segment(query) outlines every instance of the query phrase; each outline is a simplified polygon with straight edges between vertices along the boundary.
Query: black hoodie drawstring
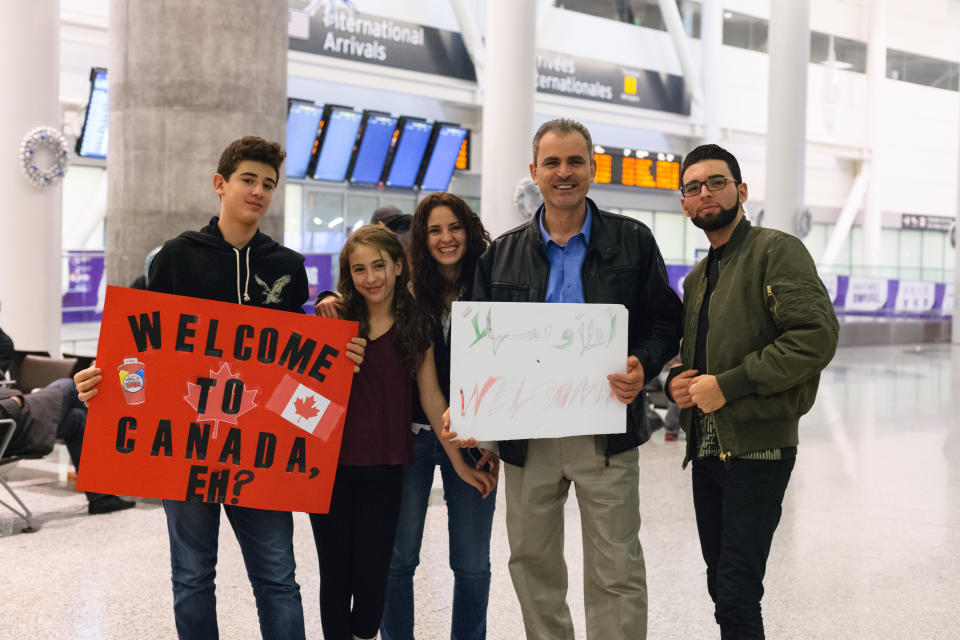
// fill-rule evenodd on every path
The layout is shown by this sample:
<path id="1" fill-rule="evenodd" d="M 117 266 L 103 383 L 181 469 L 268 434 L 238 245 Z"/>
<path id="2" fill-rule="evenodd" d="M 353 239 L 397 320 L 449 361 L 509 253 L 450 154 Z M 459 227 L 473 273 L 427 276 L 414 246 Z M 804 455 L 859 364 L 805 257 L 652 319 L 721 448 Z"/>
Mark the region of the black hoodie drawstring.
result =
<path id="1" fill-rule="evenodd" d="M 250 247 L 248 244 L 246 252 L 246 274 L 243 297 L 244 301 L 248 302 L 250 301 L 250 297 L 248 293 L 249 283 L 250 268 L 249 263 L 250 251 Z"/>
<path id="2" fill-rule="evenodd" d="M 242 300 L 248 302 L 250 301 L 250 297 L 248 293 L 249 283 L 249 277 L 250 273 L 249 262 L 250 247 L 246 247 L 246 276 Z M 238 303 L 242 304 L 241 298 L 240 281 L 240 251 L 234 247 L 233 248 L 236 259 L 236 280 Z"/>

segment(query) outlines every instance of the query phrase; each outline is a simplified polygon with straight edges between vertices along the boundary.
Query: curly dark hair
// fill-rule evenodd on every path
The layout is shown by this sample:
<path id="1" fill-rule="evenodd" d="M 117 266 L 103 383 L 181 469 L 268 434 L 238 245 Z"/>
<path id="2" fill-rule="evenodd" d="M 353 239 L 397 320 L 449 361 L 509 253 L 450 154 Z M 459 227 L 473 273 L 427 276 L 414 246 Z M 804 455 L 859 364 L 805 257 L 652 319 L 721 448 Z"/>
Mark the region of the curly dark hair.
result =
<path id="1" fill-rule="evenodd" d="M 417 300 L 432 319 L 438 322 L 443 312 L 449 309 L 446 300 L 463 290 L 465 299 L 470 299 L 477 262 L 491 240 L 479 217 L 461 198 L 446 192 L 430 194 L 420 202 L 413 216 L 409 252 L 413 273 L 413 291 Z M 466 231 L 466 251 L 461 261 L 458 282 L 448 282 L 444 279 L 429 251 L 427 226 L 430 214 L 438 206 L 449 207 Z"/>
<path id="2" fill-rule="evenodd" d="M 255 136 L 246 136 L 230 143 L 221 154 L 217 169 L 217 173 L 223 176 L 228 181 L 240 163 L 246 160 L 261 162 L 273 168 L 277 174 L 277 180 L 279 180 L 279 169 L 286 155 L 280 144 Z"/>
<path id="3" fill-rule="evenodd" d="M 360 322 L 359 335 L 365 338 L 369 336 L 369 316 L 366 301 L 354 286 L 350 265 L 350 256 L 356 246 L 361 244 L 375 248 L 391 260 L 401 262 L 401 271 L 396 278 L 391 309 L 397 334 L 397 343 L 409 372 L 414 375 L 431 343 L 428 320 L 423 310 L 413 297 L 409 287 L 409 269 L 403 247 L 394 232 L 378 225 L 366 225 L 353 232 L 346 241 L 339 258 L 340 269 L 338 288 L 341 297 L 336 305 L 341 318 Z"/>

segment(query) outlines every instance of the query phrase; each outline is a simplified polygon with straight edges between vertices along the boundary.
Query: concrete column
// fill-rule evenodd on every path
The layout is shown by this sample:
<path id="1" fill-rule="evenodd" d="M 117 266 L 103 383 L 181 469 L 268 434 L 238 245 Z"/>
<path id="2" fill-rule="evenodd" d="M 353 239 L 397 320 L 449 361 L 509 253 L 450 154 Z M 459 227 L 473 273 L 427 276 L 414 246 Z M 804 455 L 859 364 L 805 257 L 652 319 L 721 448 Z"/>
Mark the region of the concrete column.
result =
<path id="1" fill-rule="evenodd" d="M 17 348 L 27 350 L 46 350 L 58 356 L 60 345 L 61 291 L 60 218 L 61 189 L 59 185 L 40 190 L 31 184 L 21 170 L 18 151 L 24 136 L 37 126 L 60 128 L 59 86 L 59 0 L 34 0 L 22 3 L 4 12 L 8 18 L 0 23 L 0 51 L 7 62 L 4 81 L 6 88 L 0 130 L 0 184 L 3 194 L 3 205 L 0 209 L 2 228 L 0 235 L 0 325 L 12 338 Z M 49 167 L 46 156 L 38 160 Z"/>
<path id="2" fill-rule="evenodd" d="M 767 175 L 764 226 L 794 233 L 795 214 L 804 205 L 804 193 L 808 64 L 810 55 L 809 0 L 779 0 L 771 3 L 769 34 L 769 72 L 767 150 Z"/>
<path id="3" fill-rule="evenodd" d="M 703 143 L 712 143 L 716 144 L 720 142 L 718 118 L 719 106 L 719 93 L 720 79 L 723 75 L 720 65 L 720 52 L 722 44 L 723 16 L 723 8 L 720 0 L 703 0 L 701 16 L 701 78 L 703 90 Z"/>
<path id="4" fill-rule="evenodd" d="M 286 107 L 287 3 L 252 0 L 168 0 L 144 3 L 138 0 L 111 0 L 109 28 L 110 134 L 107 165 L 109 178 L 107 216 L 107 282 L 127 286 L 142 270 L 145 255 L 155 246 L 187 229 L 198 229 L 220 210 L 211 181 L 221 152 L 228 143 L 245 135 L 257 135 L 284 144 Z M 260 228 L 282 242 L 284 189 L 282 179 Z"/>
<path id="5" fill-rule="evenodd" d="M 521 223 L 521 216 L 513 202 L 518 181 L 530 175 L 528 167 L 531 162 L 536 71 L 536 3 L 511 0 L 489 0 L 487 5 L 485 58 L 486 67 L 482 125 L 482 219 L 493 237 Z"/>
<path id="6" fill-rule="evenodd" d="M 879 267 L 881 260 L 881 230 L 882 222 L 881 207 L 882 151 L 881 146 L 882 134 L 880 122 L 880 105 L 885 104 L 883 90 L 886 77 L 886 10 L 886 0 L 872 0 L 869 4 L 870 23 L 867 47 L 867 65 L 866 69 L 867 81 L 867 146 L 870 150 L 870 162 L 872 169 L 865 196 L 862 222 L 864 235 L 864 261 L 868 267 Z"/>

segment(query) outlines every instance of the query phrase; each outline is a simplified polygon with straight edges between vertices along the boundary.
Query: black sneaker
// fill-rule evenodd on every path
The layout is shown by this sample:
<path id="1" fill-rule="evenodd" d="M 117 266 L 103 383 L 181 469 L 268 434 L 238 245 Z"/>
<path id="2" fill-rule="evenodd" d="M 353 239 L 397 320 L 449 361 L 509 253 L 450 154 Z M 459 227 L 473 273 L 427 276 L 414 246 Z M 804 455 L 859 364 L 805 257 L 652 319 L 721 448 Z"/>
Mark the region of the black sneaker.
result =
<path id="1" fill-rule="evenodd" d="M 109 513 L 124 510 L 134 507 L 136 503 L 134 501 L 126 500 L 114 495 L 100 495 L 90 500 L 88 506 L 88 513 L 92 515 Z"/>

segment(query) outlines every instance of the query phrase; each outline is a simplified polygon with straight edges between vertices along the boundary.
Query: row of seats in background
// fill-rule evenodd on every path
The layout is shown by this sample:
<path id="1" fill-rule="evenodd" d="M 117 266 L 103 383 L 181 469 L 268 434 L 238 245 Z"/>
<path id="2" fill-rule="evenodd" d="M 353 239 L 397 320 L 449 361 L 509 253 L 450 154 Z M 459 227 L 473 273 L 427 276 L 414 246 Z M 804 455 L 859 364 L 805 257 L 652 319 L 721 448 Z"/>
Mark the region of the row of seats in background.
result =
<path id="1" fill-rule="evenodd" d="M 48 351 L 32 351 L 14 350 L 9 369 L 6 373 L 6 377 L 0 377 L 0 385 L 13 387 L 25 394 L 29 393 L 35 389 L 42 388 L 57 379 L 71 377 L 80 370 L 89 367 L 92 363 L 95 357 L 64 353 L 62 358 L 53 358 Z"/>

